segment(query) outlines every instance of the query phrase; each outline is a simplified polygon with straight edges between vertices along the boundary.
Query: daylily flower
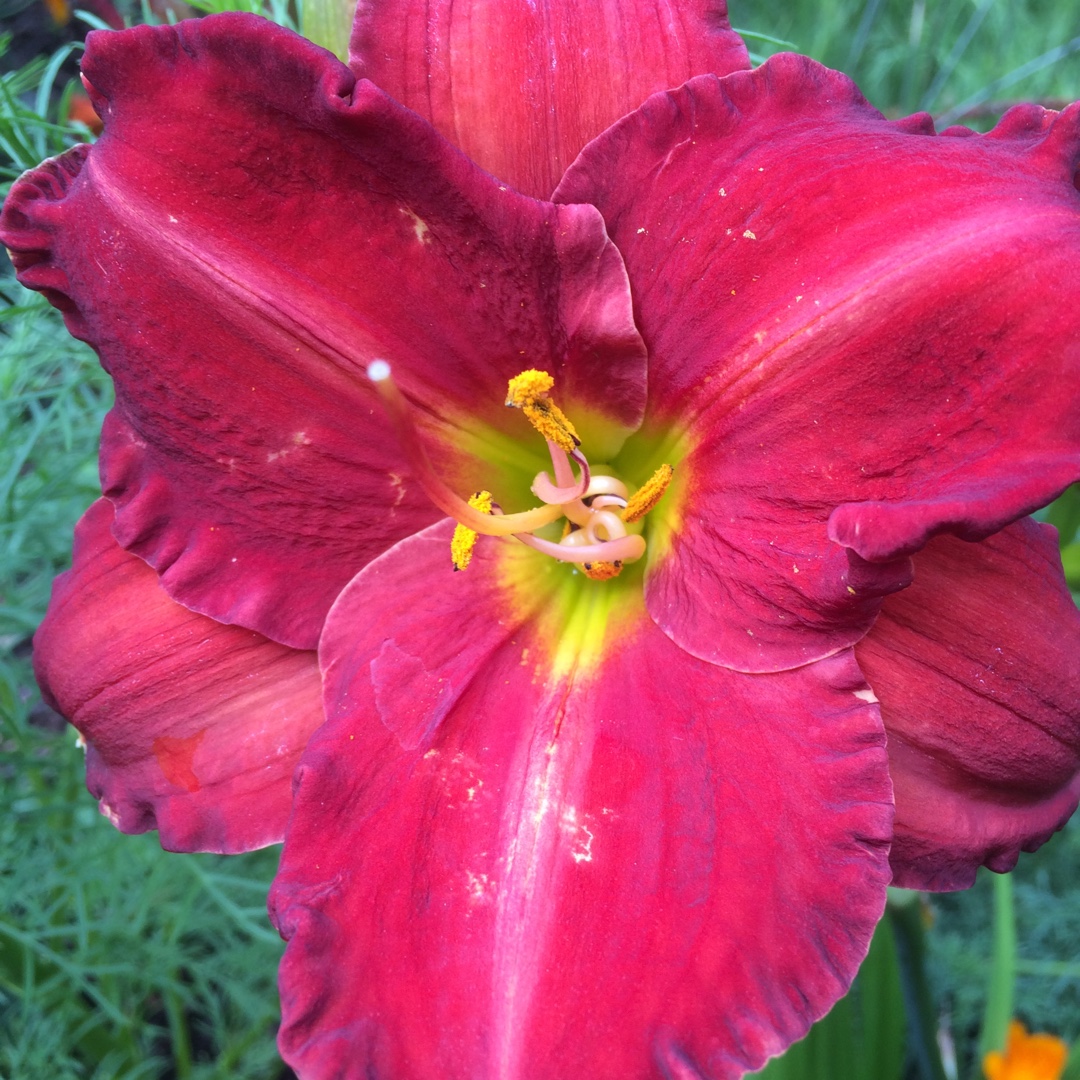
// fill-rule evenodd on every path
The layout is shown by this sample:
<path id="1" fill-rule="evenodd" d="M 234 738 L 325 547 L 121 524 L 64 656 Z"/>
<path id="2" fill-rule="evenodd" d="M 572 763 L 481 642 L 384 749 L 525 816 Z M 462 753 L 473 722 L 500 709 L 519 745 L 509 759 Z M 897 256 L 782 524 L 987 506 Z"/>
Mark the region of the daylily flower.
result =
<path id="1" fill-rule="evenodd" d="M 1068 1056 L 1068 1048 L 1065 1042 L 1056 1036 L 1044 1033 L 1029 1034 L 1023 1024 L 1014 1020 L 1009 1025 L 1006 1052 L 992 1051 L 984 1056 L 983 1069 L 987 1080 L 1059 1080 L 1066 1064 Z"/>
<path id="2" fill-rule="evenodd" d="M 105 134 L 24 177 L 0 221 L 23 282 L 48 294 L 114 375 L 118 400 L 102 435 L 103 502 L 91 509 L 35 649 L 42 686 L 89 741 L 92 787 L 123 829 L 161 828 L 170 846 L 232 851 L 282 836 L 296 759 L 291 818 L 270 910 L 284 936 L 282 1053 L 303 1078 L 734 1078 L 797 1039 L 848 987 L 883 908 L 886 886 L 966 887 L 981 863 L 1003 871 L 1065 822 L 1080 796 L 1080 621 L 1063 581 L 1053 531 L 1024 517 L 1080 476 L 1080 192 L 1076 191 L 1080 110 L 1014 109 L 990 136 L 882 118 L 844 77 L 799 56 L 778 56 L 753 72 L 719 2 L 475 3 L 386 0 L 359 5 L 350 71 L 320 49 L 255 17 L 227 16 L 90 38 L 83 70 Z"/>

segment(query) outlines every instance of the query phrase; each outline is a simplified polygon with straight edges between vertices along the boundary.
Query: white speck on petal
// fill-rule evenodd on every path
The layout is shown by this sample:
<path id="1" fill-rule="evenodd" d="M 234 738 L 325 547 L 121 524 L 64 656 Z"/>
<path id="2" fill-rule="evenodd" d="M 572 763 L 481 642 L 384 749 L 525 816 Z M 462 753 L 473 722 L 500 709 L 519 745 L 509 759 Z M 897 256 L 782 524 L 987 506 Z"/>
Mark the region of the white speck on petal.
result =
<path id="1" fill-rule="evenodd" d="M 400 212 L 411 219 L 413 223 L 413 227 L 416 238 L 419 243 L 424 244 L 430 243 L 429 229 L 425 222 L 409 208 L 401 207 Z"/>

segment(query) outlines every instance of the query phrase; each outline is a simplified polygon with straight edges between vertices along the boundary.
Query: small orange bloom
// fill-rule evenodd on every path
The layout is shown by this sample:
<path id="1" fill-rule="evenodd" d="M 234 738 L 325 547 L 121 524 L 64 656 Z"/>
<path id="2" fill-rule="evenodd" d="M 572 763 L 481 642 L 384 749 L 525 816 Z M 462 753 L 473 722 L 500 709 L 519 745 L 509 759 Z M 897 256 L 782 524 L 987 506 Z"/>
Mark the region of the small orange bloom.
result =
<path id="1" fill-rule="evenodd" d="M 67 0 L 43 0 L 46 7 L 56 26 L 65 26 L 70 19 L 71 11 Z"/>
<path id="2" fill-rule="evenodd" d="M 84 124 L 96 134 L 101 134 L 104 125 L 87 95 L 82 93 L 74 93 L 71 98 L 68 114 L 69 121 L 78 121 Z"/>
<path id="3" fill-rule="evenodd" d="M 1023 1024 L 1015 1020 L 1010 1023 L 1005 1054 L 993 1050 L 984 1056 L 983 1068 L 986 1080 L 1060 1080 L 1068 1055 L 1068 1048 L 1065 1042 L 1056 1036 L 1044 1033 L 1029 1034 Z"/>

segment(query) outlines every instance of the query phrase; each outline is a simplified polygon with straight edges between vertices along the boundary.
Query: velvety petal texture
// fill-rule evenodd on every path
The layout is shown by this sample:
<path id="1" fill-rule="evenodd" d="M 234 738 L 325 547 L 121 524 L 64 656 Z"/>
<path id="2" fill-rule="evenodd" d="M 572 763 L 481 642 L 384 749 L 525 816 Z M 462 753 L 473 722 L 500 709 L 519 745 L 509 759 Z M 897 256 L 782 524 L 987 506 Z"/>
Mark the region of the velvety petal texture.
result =
<path id="1" fill-rule="evenodd" d="M 1000 872 L 1013 869 L 1021 850 L 1035 850 L 1072 815 L 1080 798 L 1080 616 L 1063 578 L 1055 529 L 1026 519 L 975 545 L 947 536 L 938 537 L 915 557 L 915 582 L 910 588 L 887 599 L 871 633 L 855 647 L 858 662 L 881 701 L 897 810 L 891 859 L 898 886 L 940 890 L 970 887 L 980 863 Z"/>
<path id="2" fill-rule="evenodd" d="M 86 742 L 88 787 L 112 822 L 123 831 L 137 833 L 157 828 L 162 845 L 169 850 L 235 853 L 281 841 L 290 810 L 292 773 L 309 735 L 322 722 L 321 685 L 315 653 L 291 650 L 248 630 L 220 625 L 169 600 L 149 566 L 120 548 L 110 534 L 113 510 L 104 498 L 91 507 L 76 529 L 73 569 L 56 580 L 49 611 L 34 640 L 34 668 L 46 699 L 76 726 Z"/>
<path id="3" fill-rule="evenodd" d="M 729 25 L 725 0 L 489 0 L 465 4 L 454 0 L 360 0 L 357 6 L 349 64 L 359 76 L 371 79 L 397 100 L 415 110 L 487 170 L 523 192 L 546 199 L 584 145 L 655 92 L 678 86 L 693 76 L 709 73 L 720 75 L 750 67 L 746 47 Z"/>
<path id="4" fill-rule="evenodd" d="M 683 510 L 646 583 L 649 610 L 675 641 L 701 657 L 750 671 L 782 668 L 851 644 L 869 629 L 881 597 L 911 580 L 907 557 L 940 530 L 977 540 L 1048 501 L 1080 474 L 1080 196 L 1075 184 L 1080 138 L 1080 104 L 1059 114 L 1019 109 L 988 136 L 936 137 L 926 117 L 890 123 L 868 105 L 848 79 L 803 57 L 780 54 L 753 72 L 701 78 L 651 100 L 588 147 L 559 187 L 555 199 L 596 203 L 628 266 L 639 326 L 650 350 L 649 415 L 644 430 L 682 437 Z"/>
<path id="5" fill-rule="evenodd" d="M 117 384 L 117 405 L 104 427 L 102 485 L 117 507 L 116 539 L 156 567 L 169 594 L 188 607 L 297 647 L 314 648 L 324 616 L 337 593 L 371 557 L 435 519 L 436 511 L 408 475 L 395 435 L 364 372 L 371 359 L 386 359 L 433 440 L 457 446 L 482 443 L 498 466 L 498 433 L 511 423 L 502 404 L 508 378 L 533 365 L 553 372 L 565 404 L 593 417 L 614 448 L 639 422 L 645 405 L 645 352 L 634 326 L 625 271 L 593 207 L 555 207 L 524 198 L 486 175 L 418 118 L 308 41 L 253 15 L 225 15 L 90 37 L 83 70 L 107 130 L 94 148 L 81 147 L 25 176 L 6 203 L 0 230 L 25 284 L 43 291 L 65 312 L 72 332 L 94 344 Z M 469 451 L 443 462 L 472 485 Z"/>
<path id="6" fill-rule="evenodd" d="M 304 1078 L 415 1080 L 734 1078 L 782 1049 L 845 992 L 883 907 L 892 809 L 878 709 L 849 652 L 798 671 L 766 676 L 740 675 L 687 656 L 653 625 L 634 590 L 603 619 L 604 586 L 584 581 L 578 601 L 563 607 L 567 569 L 505 541 L 482 544 L 466 574 L 445 574 L 450 528 L 445 523 L 403 542 L 362 571 L 332 609 L 321 647 L 329 722 L 311 742 L 298 772 L 296 806 L 270 908 L 288 943 L 281 975 L 284 1056 Z"/>

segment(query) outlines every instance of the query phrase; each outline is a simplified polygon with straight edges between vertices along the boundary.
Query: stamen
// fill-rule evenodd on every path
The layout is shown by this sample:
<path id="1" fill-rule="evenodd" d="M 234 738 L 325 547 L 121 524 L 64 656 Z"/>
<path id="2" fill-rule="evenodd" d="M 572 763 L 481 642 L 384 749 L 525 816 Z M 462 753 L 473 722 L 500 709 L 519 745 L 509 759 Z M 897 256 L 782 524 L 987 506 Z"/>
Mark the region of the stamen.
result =
<path id="1" fill-rule="evenodd" d="M 614 540 L 595 543 L 557 543 L 545 540 L 532 535 L 520 534 L 517 538 L 523 543 L 560 561 L 580 564 L 607 561 L 634 562 L 645 554 L 646 544 L 643 536 L 632 534 Z M 573 532 L 568 535 L 567 540 L 577 536 L 579 532 Z"/>
<path id="2" fill-rule="evenodd" d="M 572 423 L 550 399 L 548 393 L 554 384 L 554 379 L 549 373 L 529 368 L 510 380 L 505 404 L 509 407 L 520 408 L 536 430 L 567 453 L 571 452 L 581 443 Z"/>
<path id="3" fill-rule="evenodd" d="M 567 519 L 567 527 L 559 541 L 560 546 L 572 547 L 590 544 L 595 544 L 597 541 L 589 536 L 584 528 L 574 528 Z"/>
<path id="4" fill-rule="evenodd" d="M 509 380 L 506 402 L 507 407 L 521 408 L 530 401 L 542 395 L 546 395 L 554 387 L 554 378 L 549 373 L 535 369 L 528 369 Z"/>
<path id="5" fill-rule="evenodd" d="M 609 580 L 619 575 L 623 566 L 622 562 L 618 561 L 611 562 L 599 561 L 594 563 L 583 564 L 582 573 L 591 580 L 602 581 Z"/>
<path id="6" fill-rule="evenodd" d="M 461 499 L 439 476 L 430 462 L 410 405 L 393 380 L 389 363 L 376 359 L 367 369 L 394 425 L 412 472 L 434 504 L 457 521 L 450 546 L 453 568 L 459 572 L 470 565 L 479 535 L 513 536 L 526 545 L 560 561 L 577 565 L 585 577 L 603 582 L 619 575 L 625 564 L 643 557 L 647 545 L 643 535 L 627 534 L 626 524 L 644 516 L 661 499 L 673 476 L 673 468 L 664 464 L 630 500 L 625 485 L 614 476 L 593 474 L 572 424 L 547 396 L 555 381 L 549 373 L 530 368 L 509 381 L 506 405 L 522 409 L 527 418 L 546 439 L 552 463 L 552 474 L 538 473 L 531 488 L 544 505 L 522 513 L 504 514 L 488 490 L 477 492 L 467 501 Z M 563 537 L 557 542 L 540 538 L 533 533 L 564 518 Z M 578 464 L 577 479 L 572 461 Z"/>
<path id="7" fill-rule="evenodd" d="M 451 557 L 454 571 L 463 571 L 469 566 L 478 537 L 476 532 L 459 523 L 455 527 L 451 542 Z M 488 515 L 492 513 L 493 505 L 491 493 L 485 490 L 475 493 L 468 501 L 468 505 L 482 513 Z"/>
<path id="8" fill-rule="evenodd" d="M 580 466 L 580 479 L 574 482 L 573 472 L 568 462 L 566 453 L 549 439 L 548 446 L 551 454 L 556 481 L 554 484 L 545 472 L 538 473 L 531 487 L 532 492 L 545 503 L 561 505 L 581 499 L 588 488 L 591 479 L 589 465 L 583 454 L 578 450 L 572 451 L 570 455 Z"/>
<path id="9" fill-rule="evenodd" d="M 600 542 L 616 540 L 626 535 L 626 529 L 622 519 L 610 510 L 594 510 L 590 516 L 590 522 L 583 528 L 593 542 Z"/>
<path id="10" fill-rule="evenodd" d="M 627 504 L 627 500 L 618 496 L 612 495 L 602 495 L 591 499 L 589 505 L 592 510 L 599 510 L 611 506 L 617 507 L 621 510 L 625 508 Z"/>
<path id="11" fill-rule="evenodd" d="M 491 516 L 482 513 L 452 491 L 440 478 L 431 464 L 411 415 L 411 408 L 391 376 L 390 366 L 386 361 L 377 360 L 368 365 L 367 374 L 374 384 L 394 425 L 412 472 L 432 502 L 441 510 L 460 524 L 479 534 L 502 536 L 531 532 L 555 521 L 564 515 L 558 505 L 545 505 L 521 513 Z"/>
<path id="12" fill-rule="evenodd" d="M 662 464 L 653 475 L 628 501 L 622 516 L 623 521 L 629 523 L 638 520 L 650 511 L 659 501 L 665 492 L 673 477 L 673 468 L 667 464 Z"/>
<path id="13" fill-rule="evenodd" d="M 593 476 L 589 486 L 582 498 L 591 499 L 598 495 L 619 497 L 621 504 L 625 505 L 628 493 L 625 483 L 613 476 L 600 474 Z M 595 505 L 594 501 L 591 505 Z"/>

